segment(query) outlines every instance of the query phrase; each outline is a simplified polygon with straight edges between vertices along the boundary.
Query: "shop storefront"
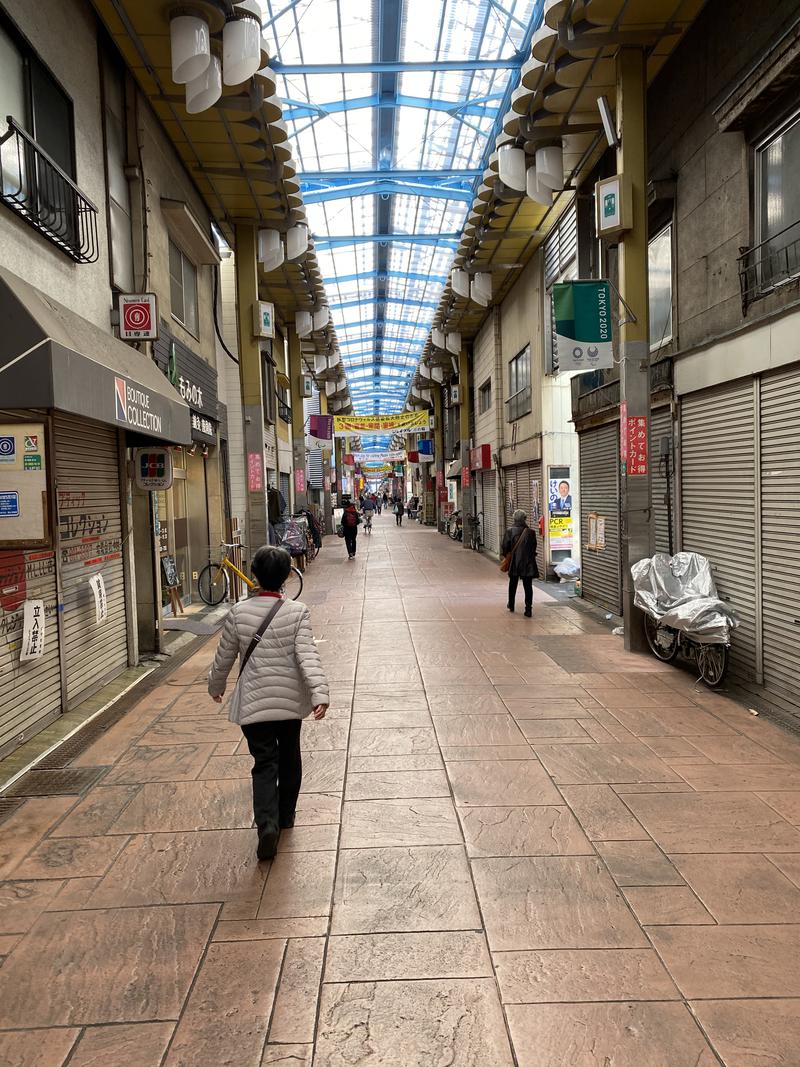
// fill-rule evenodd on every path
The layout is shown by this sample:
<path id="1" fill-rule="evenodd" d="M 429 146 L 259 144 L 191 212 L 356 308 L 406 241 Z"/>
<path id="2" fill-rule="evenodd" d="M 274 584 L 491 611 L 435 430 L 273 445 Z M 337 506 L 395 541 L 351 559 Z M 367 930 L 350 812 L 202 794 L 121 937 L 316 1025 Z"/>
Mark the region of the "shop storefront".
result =
<path id="1" fill-rule="evenodd" d="M 0 350 L 0 589 L 0 754 L 9 751 L 102 686 L 136 659 L 135 608 L 131 594 L 133 547 L 126 464 L 128 434 L 145 441 L 189 442 L 189 409 L 150 360 L 8 272 L 0 269 L 0 318 L 5 324 Z"/>

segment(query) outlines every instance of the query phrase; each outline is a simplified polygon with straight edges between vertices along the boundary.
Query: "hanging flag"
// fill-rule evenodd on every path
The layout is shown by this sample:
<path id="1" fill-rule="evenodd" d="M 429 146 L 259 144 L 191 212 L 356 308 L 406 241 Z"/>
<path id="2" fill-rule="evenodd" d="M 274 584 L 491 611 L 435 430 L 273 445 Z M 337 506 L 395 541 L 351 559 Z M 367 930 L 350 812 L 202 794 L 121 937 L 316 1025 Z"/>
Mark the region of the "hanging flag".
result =
<path id="1" fill-rule="evenodd" d="M 352 415 L 334 415 L 334 436 L 345 436 L 353 434 L 358 434 L 415 433 L 428 429 L 428 410 L 414 411 L 391 415 L 360 416 Z"/>
<path id="2" fill-rule="evenodd" d="M 355 462 L 378 463 L 382 463 L 396 461 L 403 461 L 407 455 L 404 450 L 396 450 L 394 451 L 385 451 L 367 452 L 363 451 L 354 453 Z"/>
<path id="3" fill-rule="evenodd" d="M 309 428 L 306 437 L 306 445 L 310 448 L 332 449 L 334 415 L 309 415 Z"/>
<path id="4" fill-rule="evenodd" d="M 613 351 L 610 286 L 607 280 L 588 281 L 580 280 L 553 284 L 552 297 L 555 331 L 557 366 L 559 372 L 609 369 L 613 367 Z"/>

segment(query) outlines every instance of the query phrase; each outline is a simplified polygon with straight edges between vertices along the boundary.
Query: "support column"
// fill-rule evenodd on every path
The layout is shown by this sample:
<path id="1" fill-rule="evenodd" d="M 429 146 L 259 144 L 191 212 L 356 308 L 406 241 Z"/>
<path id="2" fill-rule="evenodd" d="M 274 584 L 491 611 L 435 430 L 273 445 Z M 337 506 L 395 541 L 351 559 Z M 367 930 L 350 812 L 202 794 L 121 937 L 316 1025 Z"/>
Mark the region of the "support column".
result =
<path id="1" fill-rule="evenodd" d="M 617 116 L 620 145 L 617 154 L 617 170 L 630 180 L 633 227 L 622 236 L 619 253 L 619 281 L 621 294 L 636 317 L 636 322 L 627 322 L 620 331 L 621 430 L 624 436 L 631 420 L 639 420 L 649 442 L 650 417 L 648 257 L 646 97 L 645 53 L 641 48 L 621 47 L 617 55 Z M 630 570 L 632 564 L 652 554 L 654 543 L 651 502 L 650 456 L 644 472 L 628 472 L 628 464 L 621 461 L 622 571 L 625 650 L 642 650 L 645 646 L 641 612 L 634 607 L 633 585 Z M 631 315 L 623 309 L 625 319 Z"/>
<path id="2" fill-rule="evenodd" d="M 461 484 L 462 488 L 462 508 L 466 511 L 472 512 L 475 498 L 474 489 L 470 480 L 469 486 L 464 486 L 464 471 L 470 471 L 470 448 L 469 431 L 472 396 L 471 382 L 469 380 L 469 363 L 467 351 L 463 348 L 459 352 L 458 369 L 459 391 L 460 396 L 459 419 L 460 455 L 462 474 Z M 465 521 L 463 525 L 464 534 L 461 546 L 465 549 L 470 549 L 470 539 L 467 535 L 467 526 Z"/>
<path id="3" fill-rule="evenodd" d="M 269 542 L 265 477 L 262 360 L 259 342 L 253 336 L 253 307 L 258 298 L 257 229 L 248 225 L 236 225 L 236 275 L 240 382 L 243 408 L 245 459 L 247 494 L 246 538 L 248 558 L 259 547 Z"/>
<path id="4" fill-rule="evenodd" d="M 295 511 L 308 506 L 308 495 L 306 483 L 305 421 L 302 388 L 303 367 L 301 353 L 301 343 L 294 326 L 290 324 L 287 328 L 287 337 L 292 419 L 293 483 L 294 492 Z M 302 490 L 298 489 L 298 472 L 302 472 Z"/>
<path id="5" fill-rule="evenodd" d="M 440 481 L 444 486 L 444 450 L 443 427 L 443 410 L 441 388 L 440 382 L 433 382 L 434 418 L 434 487 L 436 507 L 437 526 L 443 519 L 443 505 L 439 500 Z M 438 475 L 441 471 L 441 479 Z"/>
<path id="6" fill-rule="evenodd" d="M 323 483 L 322 508 L 326 533 L 333 533 L 333 516 L 331 482 L 332 476 L 332 458 L 333 440 L 330 450 L 323 450 L 322 454 L 323 464 Z M 329 414 L 328 397 L 323 388 L 320 397 L 320 408 L 321 414 Z"/>

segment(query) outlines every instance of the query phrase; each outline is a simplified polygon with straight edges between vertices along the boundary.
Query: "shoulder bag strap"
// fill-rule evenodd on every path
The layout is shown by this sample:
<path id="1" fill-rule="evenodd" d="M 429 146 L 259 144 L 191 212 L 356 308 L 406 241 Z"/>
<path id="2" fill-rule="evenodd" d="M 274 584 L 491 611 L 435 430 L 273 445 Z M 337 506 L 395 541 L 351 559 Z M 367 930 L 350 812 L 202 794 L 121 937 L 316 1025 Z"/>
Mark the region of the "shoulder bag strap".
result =
<path id="1" fill-rule="evenodd" d="M 275 604 L 267 614 L 259 627 L 255 633 L 243 657 L 239 671 L 240 677 L 248 661 L 283 602 L 282 600 L 278 599 Z"/>

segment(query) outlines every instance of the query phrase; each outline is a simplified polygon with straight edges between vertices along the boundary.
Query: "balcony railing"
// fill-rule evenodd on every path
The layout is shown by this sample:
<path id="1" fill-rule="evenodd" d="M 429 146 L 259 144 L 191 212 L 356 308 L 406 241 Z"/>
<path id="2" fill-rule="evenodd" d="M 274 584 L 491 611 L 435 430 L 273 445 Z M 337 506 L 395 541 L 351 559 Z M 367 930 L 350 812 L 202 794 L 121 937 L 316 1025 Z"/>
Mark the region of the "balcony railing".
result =
<path id="1" fill-rule="evenodd" d="M 738 265 L 743 314 L 746 314 L 748 306 L 756 299 L 774 291 L 789 282 L 800 278 L 800 220 L 794 223 L 751 248 L 741 248 Z"/>
<path id="2" fill-rule="evenodd" d="M 78 263 L 88 263 L 96 260 L 99 253 L 97 222 L 97 209 L 68 176 L 14 120 L 8 117 L 8 131 L 0 138 L 0 200 L 42 235 Z"/>

